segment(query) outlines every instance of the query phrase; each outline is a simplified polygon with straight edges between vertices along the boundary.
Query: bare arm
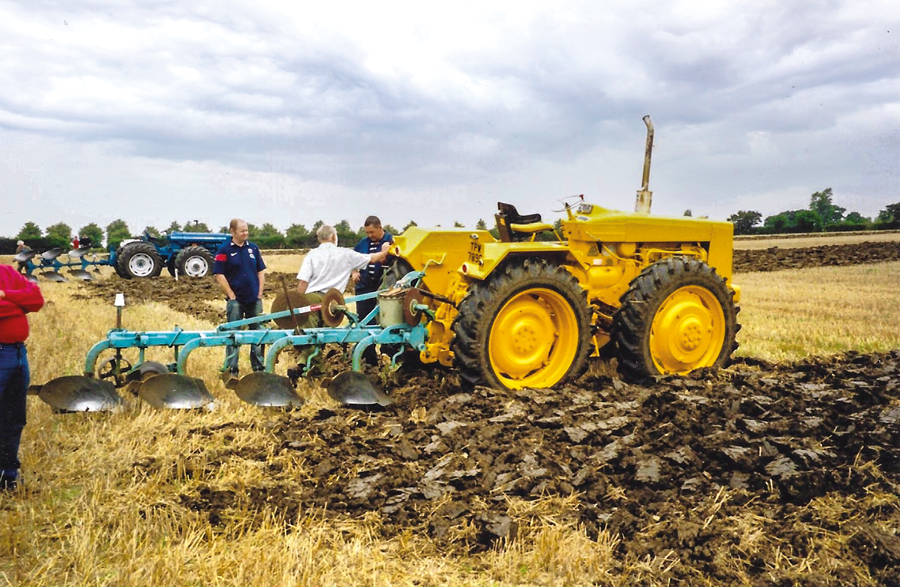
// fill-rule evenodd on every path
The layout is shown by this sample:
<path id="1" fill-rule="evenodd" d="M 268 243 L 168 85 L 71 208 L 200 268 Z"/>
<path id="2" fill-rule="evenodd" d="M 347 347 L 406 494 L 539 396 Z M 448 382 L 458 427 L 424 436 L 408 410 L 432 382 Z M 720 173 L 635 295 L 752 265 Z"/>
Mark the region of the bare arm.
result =
<path id="1" fill-rule="evenodd" d="M 379 252 L 370 254 L 370 263 L 381 263 L 387 258 L 389 249 L 391 243 L 385 242 L 382 246 L 382 250 Z"/>
<path id="2" fill-rule="evenodd" d="M 308 284 L 308 282 L 303 280 L 299 280 L 297 289 L 298 293 L 303 294 L 305 294 L 307 290 Z"/>
<path id="3" fill-rule="evenodd" d="M 227 280 L 223 274 L 215 274 L 215 278 L 217 282 L 226 295 L 227 300 L 231 300 L 236 299 L 236 296 L 227 281 Z"/>
<path id="4" fill-rule="evenodd" d="M 258 272 L 259 285 L 259 289 L 258 298 L 261 300 L 263 297 L 264 288 L 265 284 L 265 275 L 263 271 Z"/>

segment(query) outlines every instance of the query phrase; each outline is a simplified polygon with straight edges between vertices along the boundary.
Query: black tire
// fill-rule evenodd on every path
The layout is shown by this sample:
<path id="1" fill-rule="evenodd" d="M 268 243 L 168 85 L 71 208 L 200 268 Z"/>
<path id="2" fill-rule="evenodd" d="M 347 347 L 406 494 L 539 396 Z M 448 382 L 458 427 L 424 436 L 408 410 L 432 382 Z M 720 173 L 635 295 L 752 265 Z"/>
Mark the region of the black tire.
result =
<path id="1" fill-rule="evenodd" d="M 632 281 L 628 290 L 620 299 L 621 306 L 613 317 L 611 337 L 616 346 L 619 373 L 627 381 L 642 383 L 663 375 L 686 374 L 697 369 L 710 367 L 717 368 L 726 366 L 737 345 L 735 338 L 740 326 L 737 322 L 738 309 L 733 302 L 734 292 L 709 264 L 690 258 L 672 257 L 660 261 L 646 268 Z"/>
<path id="2" fill-rule="evenodd" d="M 112 267 L 117 275 L 125 279 L 129 279 L 132 277 L 120 267 L 121 257 L 122 259 L 122 253 L 125 248 L 125 245 L 122 245 L 117 248 L 115 256 L 116 260 L 112 265 Z"/>
<path id="3" fill-rule="evenodd" d="M 585 293 L 573 275 L 564 268 L 541 259 L 525 259 L 511 262 L 495 270 L 484 282 L 474 282 L 458 308 L 459 313 L 453 324 L 455 336 L 453 348 L 462 379 L 469 384 L 512 389 L 527 387 L 547 388 L 579 375 L 584 371 L 591 348 L 590 312 Z"/>
<path id="4" fill-rule="evenodd" d="M 175 266 L 180 276 L 189 277 L 204 277 L 212 274 L 214 262 L 213 255 L 205 248 L 201 246 L 188 246 L 179 252 L 175 258 Z"/>
<path id="5" fill-rule="evenodd" d="M 127 278 L 155 278 L 160 274 L 163 264 L 162 260 L 156 249 L 151 243 L 145 242 L 133 242 L 122 247 L 120 256 L 118 257 L 117 266 L 121 273 L 127 274 Z"/>

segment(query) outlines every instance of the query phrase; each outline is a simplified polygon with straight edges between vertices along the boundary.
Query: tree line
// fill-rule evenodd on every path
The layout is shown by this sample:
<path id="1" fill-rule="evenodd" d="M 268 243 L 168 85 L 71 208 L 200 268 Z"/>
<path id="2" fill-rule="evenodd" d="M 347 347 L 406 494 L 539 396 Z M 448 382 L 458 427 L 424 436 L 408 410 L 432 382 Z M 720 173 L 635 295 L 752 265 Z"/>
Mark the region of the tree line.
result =
<path id="1" fill-rule="evenodd" d="M 857 212 L 849 212 L 844 208 L 834 203 L 832 188 L 827 188 L 811 195 L 809 209 L 784 211 L 764 218 L 762 214 L 756 211 L 739 211 L 727 219 L 734 224 L 734 234 L 739 235 L 858 231 L 892 229 L 900 228 L 900 202 L 886 206 L 875 219 L 864 217 Z"/>
<path id="2" fill-rule="evenodd" d="M 72 247 L 75 235 L 83 242 L 86 237 L 94 247 L 117 248 L 123 240 L 141 237 L 132 232 L 124 220 L 118 219 L 103 228 L 92 222 L 74 231 L 67 223 L 60 222 L 42 229 L 34 222 L 26 222 L 14 238 L 0 237 L 0 254 L 12 254 L 15 250 L 17 240 L 23 240 L 32 250 L 42 251 L 57 247 L 68 249 Z M 282 232 L 269 222 L 259 226 L 248 223 L 249 239 L 264 249 L 293 248 L 312 248 L 318 245 L 316 231 L 325 223 L 319 219 L 309 228 L 301 224 L 293 224 Z M 214 231 L 204 222 L 193 220 L 181 224 L 174 220 L 167 228 L 160 230 L 152 226 L 145 227 L 141 232 L 157 238 L 173 232 L 214 232 L 228 233 L 228 227 L 224 226 Z M 365 236 L 364 226 L 354 230 L 346 219 L 334 224 L 341 246 L 353 246 Z M 411 220 L 399 231 L 387 223 L 383 227 L 386 232 L 395 235 L 417 224 Z M 487 229 L 486 223 L 480 219 L 475 228 Z M 465 227 L 461 222 L 454 222 L 454 227 Z"/>

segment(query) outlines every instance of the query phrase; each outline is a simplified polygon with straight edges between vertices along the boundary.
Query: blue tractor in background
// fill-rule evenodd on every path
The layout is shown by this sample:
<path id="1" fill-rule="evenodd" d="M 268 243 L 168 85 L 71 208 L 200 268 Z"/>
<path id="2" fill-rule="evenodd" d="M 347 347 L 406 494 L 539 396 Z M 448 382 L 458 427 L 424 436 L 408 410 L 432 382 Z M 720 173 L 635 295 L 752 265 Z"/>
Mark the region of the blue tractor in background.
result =
<path id="1" fill-rule="evenodd" d="M 164 266 L 172 276 L 203 277 L 212 273 L 215 251 L 230 239 L 230 235 L 226 233 L 173 232 L 161 237 L 154 237 L 145 231 L 140 239 L 129 239 L 122 242 L 115 252 L 110 254 L 110 262 L 118 275 L 126 279 L 158 277 Z"/>
<path id="2" fill-rule="evenodd" d="M 101 266 L 111 266 L 119 276 L 126 279 L 139 278 L 153 278 L 159 276 L 164 266 L 172 276 L 203 277 L 212 273 L 215 251 L 230 239 L 230 235 L 226 233 L 173 232 L 163 237 L 154 237 L 145 231 L 141 237 L 122 241 L 116 249 L 110 248 L 108 257 L 100 258 L 90 245 L 67 251 L 59 246 L 39 254 L 29 249 L 18 253 L 14 258 L 23 274 L 30 280 L 37 282 L 36 271 L 40 271 L 39 275 L 50 281 L 67 281 L 61 270 L 68 267 L 70 277 L 83 280 L 91 280 L 95 278 L 87 269 L 92 268 L 97 272 Z"/>

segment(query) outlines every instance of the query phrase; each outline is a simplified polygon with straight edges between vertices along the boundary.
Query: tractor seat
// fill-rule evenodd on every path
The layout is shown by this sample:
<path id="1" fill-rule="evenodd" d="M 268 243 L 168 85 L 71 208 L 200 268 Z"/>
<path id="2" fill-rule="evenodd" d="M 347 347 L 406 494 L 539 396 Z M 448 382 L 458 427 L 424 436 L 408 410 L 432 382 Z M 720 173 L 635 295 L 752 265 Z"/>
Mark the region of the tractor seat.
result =
<path id="1" fill-rule="evenodd" d="M 498 202 L 498 212 L 495 216 L 498 231 L 501 241 L 506 242 L 523 241 L 533 239 L 536 233 L 554 230 L 552 225 L 541 221 L 541 215 L 537 213 L 524 215 L 519 214 L 514 205 Z"/>

